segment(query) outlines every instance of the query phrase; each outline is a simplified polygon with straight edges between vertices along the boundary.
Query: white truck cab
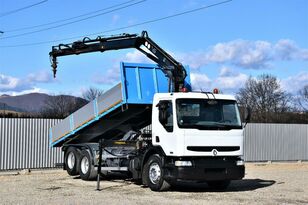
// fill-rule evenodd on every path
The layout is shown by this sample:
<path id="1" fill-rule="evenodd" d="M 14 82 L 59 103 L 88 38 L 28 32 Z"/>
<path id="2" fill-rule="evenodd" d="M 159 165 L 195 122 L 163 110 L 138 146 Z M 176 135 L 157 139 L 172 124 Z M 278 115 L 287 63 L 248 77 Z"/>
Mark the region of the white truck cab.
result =
<path id="1" fill-rule="evenodd" d="M 236 100 L 233 96 L 220 94 L 187 92 L 189 93 L 158 93 L 154 95 L 152 111 L 152 146 L 161 148 L 163 152 L 164 157 L 162 169 L 157 171 L 169 182 L 181 180 L 207 181 L 212 186 L 219 188 L 226 188 L 231 180 L 236 179 L 243 179 L 245 171 L 243 157 L 243 129 Z"/>
<path id="2" fill-rule="evenodd" d="M 243 156 L 243 129 L 237 104 L 235 98 L 229 95 L 214 94 L 194 93 L 167 93 L 165 94 L 159 93 L 154 96 L 152 112 L 152 144 L 155 146 L 161 146 L 167 156 Z M 160 119 L 159 115 L 165 115 L 166 120 Z"/>

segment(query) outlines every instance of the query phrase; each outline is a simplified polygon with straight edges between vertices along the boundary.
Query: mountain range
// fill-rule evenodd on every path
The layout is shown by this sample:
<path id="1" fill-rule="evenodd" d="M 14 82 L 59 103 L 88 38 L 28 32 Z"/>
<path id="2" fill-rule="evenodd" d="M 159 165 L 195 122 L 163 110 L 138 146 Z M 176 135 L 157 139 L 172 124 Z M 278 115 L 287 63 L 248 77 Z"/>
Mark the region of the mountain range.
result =
<path id="1" fill-rule="evenodd" d="M 43 93 L 29 93 L 31 94 L 26 94 L 17 96 L 3 95 L 0 96 L 0 110 L 12 111 L 19 112 L 36 113 L 41 111 L 46 104 L 46 101 L 57 96 L 53 96 Z M 82 98 L 67 95 L 65 96 L 69 99 L 74 99 L 82 101 L 86 101 Z"/>

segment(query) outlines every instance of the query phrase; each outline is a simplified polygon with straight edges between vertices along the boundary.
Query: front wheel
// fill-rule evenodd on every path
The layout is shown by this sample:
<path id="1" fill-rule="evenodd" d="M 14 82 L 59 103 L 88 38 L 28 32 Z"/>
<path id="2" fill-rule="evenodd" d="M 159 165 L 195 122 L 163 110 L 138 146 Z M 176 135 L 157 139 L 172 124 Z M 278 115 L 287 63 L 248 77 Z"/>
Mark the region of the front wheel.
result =
<path id="1" fill-rule="evenodd" d="M 92 162 L 92 158 L 88 151 L 87 150 L 83 150 L 81 153 L 80 163 L 79 170 L 81 179 L 86 180 L 92 180 L 96 178 L 97 176 L 97 171 L 96 171 L 94 166 Z"/>
<path id="2" fill-rule="evenodd" d="M 160 157 L 158 156 L 160 155 L 152 155 L 147 162 L 144 167 L 144 169 L 143 174 L 146 175 L 142 177 L 144 177 L 145 184 L 146 183 L 152 191 L 164 191 L 169 189 L 170 188 L 170 184 L 165 180 L 164 179 L 164 171 L 162 168 L 162 162 Z"/>

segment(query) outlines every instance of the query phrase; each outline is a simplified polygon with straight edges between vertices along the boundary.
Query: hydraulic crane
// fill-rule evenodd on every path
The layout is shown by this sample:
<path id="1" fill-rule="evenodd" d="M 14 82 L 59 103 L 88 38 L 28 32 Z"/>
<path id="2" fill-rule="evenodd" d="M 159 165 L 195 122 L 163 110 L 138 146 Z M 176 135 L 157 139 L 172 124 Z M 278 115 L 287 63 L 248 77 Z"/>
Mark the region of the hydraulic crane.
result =
<path id="1" fill-rule="evenodd" d="M 124 34 L 105 38 L 101 37 L 94 39 L 85 38 L 70 44 L 62 44 L 53 47 L 50 53 L 54 75 L 56 74 L 57 62 L 57 57 L 62 56 L 94 52 L 101 52 L 129 48 L 136 48 L 159 65 L 131 63 L 122 63 L 120 67 L 121 71 L 121 82 L 110 89 L 103 94 L 61 121 L 50 130 L 50 141 L 52 147 L 62 147 L 64 154 L 64 167 L 71 176 L 79 175 L 84 180 L 98 179 L 98 191 L 99 187 L 100 174 L 116 173 L 123 172 L 137 182 L 149 187 L 154 191 L 160 191 L 167 190 L 170 185 L 176 185 L 176 181 L 186 181 L 207 182 L 210 187 L 217 189 L 225 189 L 232 180 L 243 179 L 245 172 L 243 157 L 243 128 L 236 100 L 233 96 L 214 93 L 198 92 L 185 92 L 184 81 L 188 91 L 190 85 L 189 70 L 186 71 L 184 67 L 148 37 L 147 32 L 143 31 L 141 35 L 131 34 Z M 147 129 L 141 129 L 148 125 L 152 125 Z M 169 86 L 165 81 L 169 79 Z"/>
<path id="2" fill-rule="evenodd" d="M 99 36 L 95 39 L 91 39 L 87 37 L 80 41 L 78 41 L 68 44 L 61 44 L 52 47 L 52 51 L 49 53 L 52 63 L 54 77 L 56 76 L 57 68 L 57 57 L 70 55 L 87 53 L 94 52 L 102 52 L 111 50 L 115 50 L 131 48 L 135 48 L 137 49 L 159 65 L 169 80 L 169 91 L 176 92 L 180 92 L 184 87 L 184 80 L 187 75 L 186 71 L 182 64 L 177 61 L 169 54 L 156 44 L 148 35 L 146 31 L 143 31 L 140 36 L 136 34 L 123 34 L 115 36 L 107 37 L 103 37 Z"/>

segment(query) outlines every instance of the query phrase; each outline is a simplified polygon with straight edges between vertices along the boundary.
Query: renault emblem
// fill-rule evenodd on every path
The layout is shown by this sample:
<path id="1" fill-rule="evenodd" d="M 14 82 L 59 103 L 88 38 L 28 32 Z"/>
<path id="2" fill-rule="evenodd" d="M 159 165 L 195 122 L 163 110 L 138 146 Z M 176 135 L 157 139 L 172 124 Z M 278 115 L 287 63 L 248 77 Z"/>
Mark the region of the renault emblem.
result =
<path id="1" fill-rule="evenodd" d="M 217 156 L 218 152 L 216 149 L 213 149 L 212 152 L 213 156 Z"/>

